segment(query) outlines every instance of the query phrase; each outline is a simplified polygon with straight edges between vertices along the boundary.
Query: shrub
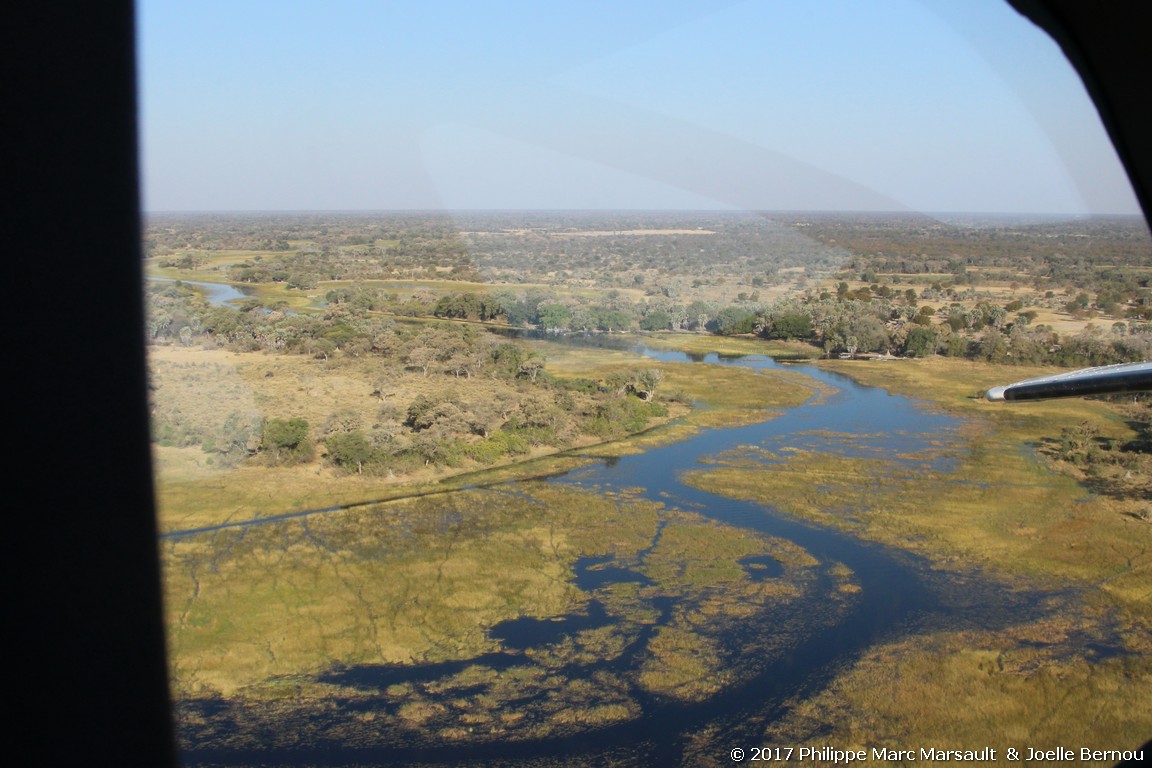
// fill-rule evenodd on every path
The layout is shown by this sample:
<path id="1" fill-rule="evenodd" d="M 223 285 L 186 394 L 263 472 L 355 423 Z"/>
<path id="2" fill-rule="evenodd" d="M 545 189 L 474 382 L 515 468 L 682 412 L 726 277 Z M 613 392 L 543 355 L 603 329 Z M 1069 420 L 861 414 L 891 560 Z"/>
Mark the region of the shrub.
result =
<path id="1" fill-rule="evenodd" d="M 290 420 L 274 419 L 268 420 L 264 425 L 261 448 L 271 463 L 284 464 L 302 463 L 313 459 L 313 446 L 308 436 L 309 424 L 305 419 L 295 418 Z"/>

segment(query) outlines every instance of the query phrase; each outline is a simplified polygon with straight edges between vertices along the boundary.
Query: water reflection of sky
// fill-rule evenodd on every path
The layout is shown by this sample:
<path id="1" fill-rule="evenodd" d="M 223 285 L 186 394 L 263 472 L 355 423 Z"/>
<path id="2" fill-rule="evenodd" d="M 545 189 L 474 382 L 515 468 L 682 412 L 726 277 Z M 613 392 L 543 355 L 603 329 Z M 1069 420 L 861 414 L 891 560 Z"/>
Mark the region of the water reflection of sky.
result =
<path id="1" fill-rule="evenodd" d="M 870 482 L 907 473 L 954 471 L 962 444 L 961 419 L 932 409 L 922 402 L 858 384 L 845 376 L 804 365 L 782 365 L 769 358 L 758 356 L 729 357 L 660 351 L 633 346 L 631 350 L 662 362 L 692 362 L 744 367 L 754 370 L 784 370 L 809 376 L 824 387 L 801 406 L 773 413 L 766 421 L 744 426 L 701 430 L 689 439 L 574 470 L 553 481 L 600 491 L 612 489 L 634 489 L 650 500 L 697 511 L 726 524 L 744 527 L 792 540 L 814 553 L 822 546 L 803 526 L 786 526 L 780 517 L 765 514 L 765 506 L 707 493 L 682 482 L 683 471 L 728 463 L 778 472 L 807 472 L 806 451 L 818 456 L 875 459 L 885 462 L 880 474 L 845 461 L 844 472 Z M 855 555 L 838 545 L 820 553 L 845 562 Z M 853 517 L 865 509 L 835 510 L 839 517 Z"/>
<path id="2" fill-rule="evenodd" d="M 210 306 L 228 306 L 233 302 L 246 298 L 248 294 L 242 289 L 230 284 L 188 280 L 178 280 L 173 278 L 155 277 L 149 277 L 148 280 L 159 282 L 179 282 L 185 285 L 192 286 L 204 293 Z"/>
<path id="3" fill-rule="evenodd" d="M 800 452 L 855 458 L 886 460 L 915 471 L 951 472 L 956 466 L 955 449 L 960 439 L 961 419 L 933 409 L 921 402 L 874 387 L 860 385 L 846 376 L 812 366 L 782 365 L 770 358 L 760 356 L 726 357 L 713 353 L 703 356 L 642 348 L 638 350 L 650 358 L 665 362 L 696 362 L 761 370 L 784 370 L 806 374 L 831 389 L 831 394 L 813 398 L 800 407 L 788 410 L 765 422 L 744 427 L 714 431 L 714 437 L 668 446 L 667 450 L 674 453 L 679 446 L 697 452 L 696 461 L 719 457 L 726 452 L 744 453 L 762 463 L 781 464 L 792 459 Z M 711 451 L 711 455 L 700 452 L 698 446 Z"/>

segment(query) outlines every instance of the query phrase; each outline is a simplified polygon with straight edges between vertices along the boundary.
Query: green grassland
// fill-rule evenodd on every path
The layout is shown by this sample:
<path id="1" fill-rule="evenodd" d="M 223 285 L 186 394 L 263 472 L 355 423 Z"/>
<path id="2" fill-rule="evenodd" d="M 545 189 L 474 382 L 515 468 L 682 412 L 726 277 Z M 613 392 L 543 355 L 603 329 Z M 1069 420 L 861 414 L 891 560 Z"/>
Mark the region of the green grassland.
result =
<path id="1" fill-rule="evenodd" d="M 718 336 L 706 334 L 682 332 L 684 333 L 649 333 L 643 335 L 644 343 L 654 349 L 661 349 L 700 354 L 715 353 L 721 355 L 754 355 L 771 356 L 783 360 L 817 358 L 821 352 L 810 344 L 780 340 L 767 340 L 750 336 Z"/>
<path id="2" fill-rule="evenodd" d="M 1152 726 L 1146 706 L 1152 695 L 1152 676 L 1147 659 L 1149 648 L 1132 648 L 1124 658 L 1086 659 L 1074 643 L 1084 638 L 1077 631 L 1103 618 L 1077 613 L 1047 626 L 1024 625 L 1008 633 L 950 632 L 912 636 L 875 647 L 817 697 L 791 702 L 788 715 L 765 731 L 765 742 L 800 746 L 841 745 L 847 748 L 919 749 L 922 745 L 955 750 L 1007 744 L 1029 745 L 1039 749 L 1076 748 L 1109 749 L 1136 749 L 1146 739 Z M 1078 761 L 1077 765 L 1113 765 L 1116 760 Z M 997 752 L 997 764 L 1010 764 L 1003 745 Z M 904 765 L 900 762 L 870 761 L 878 764 Z"/>
<path id="3" fill-rule="evenodd" d="M 251 249 L 225 249 L 209 251 L 198 249 L 179 249 L 162 259 L 152 259 L 145 262 L 146 274 L 150 277 L 163 277 L 179 279 L 212 282 L 221 282 L 223 271 L 236 264 L 254 259 L 274 259 L 282 255 L 281 252 Z M 190 258 L 193 262 L 186 267 L 174 266 L 162 266 L 160 262 L 177 262 L 182 258 Z"/>

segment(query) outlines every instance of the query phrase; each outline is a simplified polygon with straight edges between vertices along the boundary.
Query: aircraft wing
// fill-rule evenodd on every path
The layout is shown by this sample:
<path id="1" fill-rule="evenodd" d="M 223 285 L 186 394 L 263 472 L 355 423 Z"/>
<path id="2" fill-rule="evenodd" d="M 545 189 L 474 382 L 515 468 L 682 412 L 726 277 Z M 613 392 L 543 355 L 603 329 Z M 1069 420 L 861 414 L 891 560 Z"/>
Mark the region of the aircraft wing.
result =
<path id="1" fill-rule="evenodd" d="M 1114 394 L 1145 391 L 1152 391 L 1152 361 L 1137 363 L 1128 363 L 1087 368 L 1054 375 L 1030 379 L 1003 386 L 993 387 L 986 392 L 986 398 L 991 401 L 1012 401 L 1033 400 L 1105 394 Z"/>

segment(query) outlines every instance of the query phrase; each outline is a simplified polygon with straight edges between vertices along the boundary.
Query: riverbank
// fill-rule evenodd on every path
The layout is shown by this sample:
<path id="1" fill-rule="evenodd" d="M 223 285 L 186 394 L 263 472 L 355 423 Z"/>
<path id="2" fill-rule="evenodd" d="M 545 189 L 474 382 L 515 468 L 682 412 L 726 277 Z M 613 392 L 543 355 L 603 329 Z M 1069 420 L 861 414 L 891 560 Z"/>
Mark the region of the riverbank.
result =
<path id="1" fill-rule="evenodd" d="M 603 457 L 632 453 L 649 446 L 681 439 L 703 427 L 759 421 L 782 408 L 794 407 L 810 396 L 812 387 L 788 371 L 762 376 L 748 370 L 645 363 L 665 375 L 659 393 L 675 395 L 667 403 L 668 416 L 653 418 L 641 433 L 613 441 L 578 440 L 570 449 L 536 448 L 526 456 L 505 457 L 486 466 L 468 460 L 455 467 L 436 466 L 380 476 L 350 474 L 316 461 L 290 466 L 270 466 L 248 462 L 232 467 L 215 462 L 198 446 L 184 448 L 154 447 L 161 532 L 203 528 L 275 515 L 432 493 L 481 482 L 507 481 L 543 476 L 580 465 L 586 456 Z M 305 357 L 169 346 L 150 349 L 153 378 L 184 421 L 222 422 L 231 414 L 295 415 L 319 426 L 332 412 L 363 411 L 364 421 L 371 421 L 384 403 L 368 396 L 378 374 L 369 361 L 322 361 Z M 602 378 L 637 367 L 637 355 L 618 350 L 536 344 L 548 356 L 547 369 L 558 377 Z M 437 393 L 432 383 L 415 373 L 391 384 L 396 391 L 408 386 L 407 395 Z M 469 392 L 482 392 L 489 384 L 481 380 L 467 380 Z"/>
<path id="2" fill-rule="evenodd" d="M 1097 493 L 1074 477 L 1060 473 L 1039 449 L 1060 439 L 1063 431 L 1089 424 L 1101 435 L 1123 442 L 1134 439 L 1138 434 L 1111 403 L 1083 398 L 1021 403 L 990 403 L 978 395 L 991 386 L 1052 372 L 1047 369 L 1012 368 L 945 359 L 932 359 L 891 367 L 884 363 L 821 362 L 820 367 L 846 374 L 861 382 L 920 398 L 967 420 L 967 447 L 952 477 L 898 479 L 890 495 L 899 498 L 899 503 L 865 505 L 884 508 L 879 516 L 863 523 L 870 536 L 887 542 L 931 540 L 987 569 L 1067 577 L 1093 584 L 1136 606 L 1147 608 L 1152 598 L 1152 526 L 1132 512 L 1140 502 Z"/>

